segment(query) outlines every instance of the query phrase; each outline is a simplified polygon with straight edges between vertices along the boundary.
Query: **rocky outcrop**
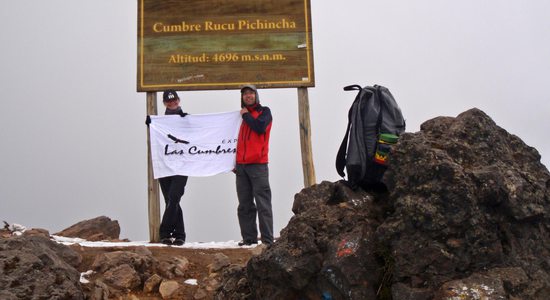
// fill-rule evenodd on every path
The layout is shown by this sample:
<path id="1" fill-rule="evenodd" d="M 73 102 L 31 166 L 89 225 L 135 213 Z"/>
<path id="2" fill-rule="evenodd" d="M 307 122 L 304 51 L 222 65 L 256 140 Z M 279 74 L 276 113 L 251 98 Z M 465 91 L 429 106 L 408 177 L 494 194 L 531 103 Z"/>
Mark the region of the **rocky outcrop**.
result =
<path id="1" fill-rule="evenodd" d="M 79 283 L 80 274 L 76 269 L 82 258 L 68 247 L 55 243 L 48 238 L 40 235 L 30 236 L 23 235 L 4 238 L 0 239 L 0 299 L 85 299 Z"/>
<path id="2" fill-rule="evenodd" d="M 216 300 L 249 300 L 254 299 L 251 292 L 247 277 L 246 270 L 246 266 L 234 265 L 230 265 L 223 273 L 222 282 L 216 292 L 214 298 Z"/>
<path id="3" fill-rule="evenodd" d="M 103 299 L 120 297 L 141 291 L 152 297 L 157 294 L 164 299 L 187 299 L 194 289 L 194 298 L 199 299 L 206 297 L 206 290 L 210 296 L 218 286 L 220 274 L 216 272 L 223 272 L 230 264 L 229 257 L 221 253 L 213 253 L 213 262 L 207 268 L 208 277 L 200 279 L 200 284 L 195 288 L 191 289 L 187 287 L 185 280 L 191 278 L 190 268 L 194 267 L 186 257 L 177 255 L 156 259 L 146 247 L 138 247 L 130 250 L 105 252 L 97 256 L 91 266 L 93 272 L 92 279 L 83 286 L 86 295 L 94 295 L 91 299 Z"/>
<path id="4" fill-rule="evenodd" d="M 59 236 L 81 238 L 90 241 L 115 240 L 119 240 L 120 231 L 120 227 L 117 221 L 109 218 L 105 216 L 102 216 L 91 219 L 82 221 L 75 224 L 55 234 Z"/>
<path id="5" fill-rule="evenodd" d="M 454 117 L 440 117 L 424 122 L 419 132 L 403 134 L 391 155 L 391 165 L 384 178 L 390 193 L 353 191 L 343 182 L 325 182 L 303 190 L 295 196 L 293 210 L 295 214 L 275 244 L 263 253 L 250 259 L 246 268 L 228 271 L 218 290 L 218 298 L 235 299 L 239 296 L 250 299 L 538 299 L 550 299 L 550 176 L 537 151 L 495 124 L 486 114 L 476 108 Z"/>
<path id="6" fill-rule="evenodd" d="M 85 289 L 88 294 L 92 291 L 96 294 L 111 297 L 119 296 L 134 290 L 143 290 L 146 286 L 149 292 L 158 292 L 158 284 L 163 278 L 156 274 L 160 270 L 156 267 L 160 264 L 146 247 L 139 247 L 129 251 L 116 251 L 103 253 L 97 256 L 91 266 L 95 276 L 94 280 L 85 285 Z M 158 277 L 158 282 L 150 282 L 156 279 L 153 277 Z"/>
<path id="7" fill-rule="evenodd" d="M 143 246 L 86 247 L 75 244 L 67 246 L 52 241 L 47 230 L 41 229 L 27 229 L 19 225 L 20 230 L 12 230 L 12 226 L 0 230 L 0 299 L 91 299 L 96 300 L 121 299 L 212 299 L 212 295 L 219 285 L 221 273 L 231 266 L 232 261 L 243 262 L 249 258 L 248 249 L 227 249 L 228 256 L 220 252 L 205 250 L 186 249 L 178 247 L 154 247 L 150 248 Z M 234 256 L 233 250 L 238 251 L 238 255 Z"/>
<path id="8" fill-rule="evenodd" d="M 505 290 L 506 295 L 526 299 L 546 299 L 550 294 L 550 173 L 540 162 L 540 156 L 536 150 L 526 145 L 517 137 L 497 126 L 489 117 L 479 110 L 473 109 L 454 118 L 437 118 L 424 123 L 420 133 L 405 135 L 395 153 L 394 166 L 387 179 L 392 191 L 395 212 L 379 229 L 381 239 L 393 252 L 395 263 L 394 281 L 409 282 L 408 288 L 414 289 L 434 290 L 450 280 L 462 279 L 477 274 L 496 280 L 507 280 L 497 269 L 514 267 L 529 275 L 529 284 Z"/>

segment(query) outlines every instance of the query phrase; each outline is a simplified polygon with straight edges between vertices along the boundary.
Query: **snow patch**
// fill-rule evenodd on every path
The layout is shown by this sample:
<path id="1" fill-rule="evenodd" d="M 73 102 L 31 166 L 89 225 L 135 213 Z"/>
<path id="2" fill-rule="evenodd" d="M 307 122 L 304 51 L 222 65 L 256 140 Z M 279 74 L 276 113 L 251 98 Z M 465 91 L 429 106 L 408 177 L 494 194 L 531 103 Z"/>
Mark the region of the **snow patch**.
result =
<path id="1" fill-rule="evenodd" d="M 89 241 L 79 238 L 73 238 L 51 235 L 55 242 L 66 245 L 78 244 L 85 247 L 133 247 L 137 246 L 154 247 L 171 247 L 160 243 L 150 243 L 146 241 L 124 242 L 118 242 L 98 241 L 100 242 Z M 201 249 L 233 249 L 244 248 L 239 246 L 238 247 L 238 242 L 233 240 L 225 242 L 192 242 L 186 243 L 181 246 L 177 246 L 178 248 Z M 256 246 L 248 246 L 245 248 L 251 248 Z"/>
<path id="2" fill-rule="evenodd" d="M 86 284 L 89 283 L 89 280 L 86 278 L 95 272 L 93 270 L 89 270 L 80 274 L 80 283 Z"/>

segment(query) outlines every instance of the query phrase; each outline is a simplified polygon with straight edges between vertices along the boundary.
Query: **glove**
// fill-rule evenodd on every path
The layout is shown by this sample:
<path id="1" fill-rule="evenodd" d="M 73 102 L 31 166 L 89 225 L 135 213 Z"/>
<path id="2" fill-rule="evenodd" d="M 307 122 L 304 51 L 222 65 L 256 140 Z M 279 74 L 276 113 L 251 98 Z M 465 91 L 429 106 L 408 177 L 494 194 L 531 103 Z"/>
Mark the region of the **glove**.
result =
<path id="1" fill-rule="evenodd" d="M 189 114 L 184 112 L 179 112 L 179 115 L 182 117 L 184 117 Z"/>
<path id="2" fill-rule="evenodd" d="M 149 115 L 146 116 L 146 117 L 145 123 L 148 127 L 151 122 L 151 119 Z"/>

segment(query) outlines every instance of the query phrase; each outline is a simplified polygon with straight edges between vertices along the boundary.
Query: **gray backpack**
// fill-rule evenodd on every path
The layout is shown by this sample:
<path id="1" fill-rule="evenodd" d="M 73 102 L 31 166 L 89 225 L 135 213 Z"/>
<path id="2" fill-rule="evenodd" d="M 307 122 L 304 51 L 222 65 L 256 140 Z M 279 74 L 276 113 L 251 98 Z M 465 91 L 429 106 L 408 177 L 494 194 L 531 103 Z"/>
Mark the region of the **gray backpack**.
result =
<path id="1" fill-rule="evenodd" d="M 353 188 L 361 187 L 367 189 L 380 184 L 388 164 L 392 146 L 397 142 L 399 135 L 405 131 L 405 122 L 400 109 L 389 90 L 383 86 L 375 85 L 362 88 L 358 85 L 344 86 L 345 91 L 355 90 L 359 91 L 348 113 L 348 124 L 345 135 L 338 152 L 336 159 L 336 168 L 339 175 L 345 177 L 344 167 L 347 172 L 347 180 Z"/>

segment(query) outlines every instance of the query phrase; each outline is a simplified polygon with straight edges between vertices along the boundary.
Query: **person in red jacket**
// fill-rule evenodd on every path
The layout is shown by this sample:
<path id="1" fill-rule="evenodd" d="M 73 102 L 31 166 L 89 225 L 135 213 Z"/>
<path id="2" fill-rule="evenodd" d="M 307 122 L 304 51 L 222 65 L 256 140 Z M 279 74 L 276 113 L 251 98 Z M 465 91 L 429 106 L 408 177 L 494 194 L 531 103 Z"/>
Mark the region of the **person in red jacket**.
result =
<path id="1" fill-rule="evenodd" d="M 260 105 L 258 93 L 256 87 L 252 85 L 246 85 L 241 90 L 241 111 L 242 121 L 237 142 L 236 165 L 236 186 L 239 203 L 238 208 L 238 217 L 242 239 L 239 246 L 258 244 L 258 233 L 256 219 L 258 217 L 262 243 L 269 245 L 273 244 L 273 223 L 271 199 L 271 191 L 269 181 L 268 163 L 269 141 L 272 119 L 271 111 L 268 107 Z"/>

